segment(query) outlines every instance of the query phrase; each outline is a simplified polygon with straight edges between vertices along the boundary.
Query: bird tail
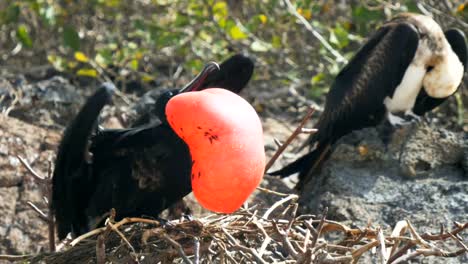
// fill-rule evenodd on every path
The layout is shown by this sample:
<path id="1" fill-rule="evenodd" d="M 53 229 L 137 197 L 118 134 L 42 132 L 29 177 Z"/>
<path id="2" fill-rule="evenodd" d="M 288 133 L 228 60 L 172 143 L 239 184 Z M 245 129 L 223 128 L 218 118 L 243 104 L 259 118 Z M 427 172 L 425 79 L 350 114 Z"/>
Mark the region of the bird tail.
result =
<path id="1" fill-rule="evenodd" d="M 76 221 L 74 204 L 76 198 L 73 194 L 80 191 L 83 192 L 80 187 L 75 184 L 85 179 L 77 177 L 84 168 L 89 162 L 86 157 L 88 153 L 89 139 L 93 132 L 99 115 L 103 107 L 110 102 L 115 89 L 114 85 L 109 83 L 104 83 L 97 91 L 97 92 L 88 99 L 75 118 L 65 131 L 58 149 L 53 178 L 52 183 L 52 204 L 56 218 L 58 233 L 58 238 L 63 239 L 72 230 L 71 223 Z"/>
<path id="2" fill-rule="evenodd" d="M 329 141 L 325 141 L 321 142 L 318 142 L 315 149 L 306 154 L 295 161 L 289 164 L 283 168 L 279 170 L 269 173 L 268 174 L 284 178 L 288 177 L 293 174 L 299 172 L 299 180 L 298 187 L 304 183 L 308 181 L 309 176 L 321 168 L 322 164 L 326 161 L 329 156 L 331 152 L 331 145 Z"/>

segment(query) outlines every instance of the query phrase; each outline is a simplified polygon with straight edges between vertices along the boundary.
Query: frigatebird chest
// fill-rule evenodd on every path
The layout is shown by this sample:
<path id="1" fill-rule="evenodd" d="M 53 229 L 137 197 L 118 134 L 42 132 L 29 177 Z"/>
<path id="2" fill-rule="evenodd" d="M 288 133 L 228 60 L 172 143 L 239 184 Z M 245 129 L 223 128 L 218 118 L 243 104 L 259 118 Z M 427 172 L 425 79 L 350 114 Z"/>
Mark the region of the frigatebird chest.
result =
<path id="1" fill-rule="evenodd" d="M 429 62 L 433 59 L 434 55 L 431 47 L 431 43 L 427 38 L 419 41 L 417 49 L 411 62 L 408 66 L 400 83 L 395 88 L 391 97 L 385 97 L 384 103 L 388 112 L 392 113 L 412 111 L 418 95 L 423 87 L 424 80 L 428 71 Z"/>
<path id="2" fill-rule="evenodd" d="M 173 132 L 166 135 L 155 144 L 133 152 L 132 159 L 132 178 L 136 180 L 140 189 L 148 191 L 155 191 L 170 188 L 172 186 L 178 186 L 181 188 L 191 185 L 190 180 L 192 161 L 188 146 Z"/>
<path id="3" fill-rule="evenodd" d="M 405 73 L 401 82 L 395 89 L 392 97 L 385 97 L 384 103 L 388 111 L 392 113 L 403 112 L 407 111 L 412 109 L 415 103 L 417 96 L 421 90 L 424 76 L 426 74 L 426 70 L 424 67 L 420 67 L 410 64 Z"/>

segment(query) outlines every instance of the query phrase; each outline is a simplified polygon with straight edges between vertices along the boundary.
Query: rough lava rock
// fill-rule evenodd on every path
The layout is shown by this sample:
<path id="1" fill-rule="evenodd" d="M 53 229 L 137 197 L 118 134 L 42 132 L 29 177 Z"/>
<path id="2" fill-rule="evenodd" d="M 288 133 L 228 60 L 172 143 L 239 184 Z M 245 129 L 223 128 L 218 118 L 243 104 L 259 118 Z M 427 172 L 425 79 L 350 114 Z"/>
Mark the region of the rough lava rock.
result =
<path id="1" fill-rule="evenodd" d="M 64 127 L 75 114 L 85 98 L 79 93 L 77 88 L 66 79 L 60 76 L 55 76 L 49 79 L 33 83 L 29 83 L 23 76 L 19 75 L 11 78 L 0 78 L 0 99 L 3 95 L 4 100 L 0 100 L 0 109 L 5 111 L 9 108 L 9 116 L 15 117 L 32 124 L 47 128 L 51 128 Z"/>
<path id="2" fill-rule="evenodd" d="M 31 166 L 41 175 L 47 175 L 48 161 L 53 159 L 60 136 L 57 132 L 46 130 L 23 122 L 17 119 L 0 115 L 0 221 L 0 254 L 20 254 L 41 252 L 47 249 L 47 226 L 27 204 L 28 200 L 32 202 L 47 214 L 47 207 L 43 200 L 43 194 L 38 184 L 21 164 L 16 156 L 19 155 L 28 161 Z"/>
<path id="3" fill-rule="evenodd" d="M 409 219 L 420 232 L 430 232 L 437 233 L 441 224 L 451 229 L 453 221 L 468 222 L 468 172 L 467 168 L 468 138 L 465 132 L 455 133 L 423 122 L 398 129 L 392 133 L 388 145 L 383 142 L 381 127 L 365 129 L 351 133 L 340 140 L 332 156 L 324 165 L 320 173 L 314 177 L 305 187 L 300 200 L 305 211 L 320 213 L 325 206 L 329 208 L 328 218 L 337 220 L 360 227 L 366 226 L 369 222 L 374 226 L 380 226 L 390 231 L 398 221 Z M 441 259 L 442 263 L 459 263 L 459 259 Z M 466 254 L 462 261 L 468 261 Z"/>

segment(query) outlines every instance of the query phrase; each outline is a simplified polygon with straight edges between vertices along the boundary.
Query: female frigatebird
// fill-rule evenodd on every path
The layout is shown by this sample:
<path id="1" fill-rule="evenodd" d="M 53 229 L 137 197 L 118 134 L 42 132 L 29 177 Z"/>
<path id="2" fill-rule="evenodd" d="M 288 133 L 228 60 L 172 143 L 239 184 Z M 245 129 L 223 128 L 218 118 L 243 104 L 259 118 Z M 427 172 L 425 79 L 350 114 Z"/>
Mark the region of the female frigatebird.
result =
<path id="1" fill-rule="evenodd" d="M 189 193 L 193 189 L 196 198 L 206 208 L 220 212 L 232 212 L 238 208 L 258 184 L 263 174 L 265 159 L 261 123 L 253 108 L 239 96 L 225 89 L 212 88 L 199 91 L 207 79 L 218 72 L 217 64 L 210 63 L 192 82 L 180 91 L 172 90 L 162 94 L 154 105 L 157 120 L 134 128 L 98 131 L 95 136 L 90 135 L 100 111 L 112 95 L 111 85 L 105 85 L 91 97 L 66 131 L 59 147 L 53 181 L 53 206 L 57 224 L 59 238 L 63 239 L 69 232 L 79 236 L 100 220 L 112 208 L 116 209 L 118 220 L 124 217 L 147 215 L 156 216 L 163 210 Z M 85 156 L 92 156 L 92 161 L 87 160 Z"/>
<path id="2" fill-rule="evenodd" d="M 317 124 L 318 132 L 310 137 L 306 143 L 315 149 L 280 170 L 270 173 L 284 178 L 299 171 L 299 183 L 295 186 L 298 190 L 309 180 L 313 172 L 321 166 L 331 153 L 333 145 L 338 139 L 354 130 L 377 125 L 387 118 L 392 125 L 405 123 L 404 119 L 394 115 L 399 113 L 417 118 L 440 104 L 456 91 L 461 83 L 467 62 L 467 47 L 463 33 L 456 29 L 449 30 L 444 33 L 440 27 L 432 18 L 423 15 L 406 13 L 398 16 L 381 27 L 367 42 L 341 71 L 337 76 L 327 96 L 324 110 Z"/>

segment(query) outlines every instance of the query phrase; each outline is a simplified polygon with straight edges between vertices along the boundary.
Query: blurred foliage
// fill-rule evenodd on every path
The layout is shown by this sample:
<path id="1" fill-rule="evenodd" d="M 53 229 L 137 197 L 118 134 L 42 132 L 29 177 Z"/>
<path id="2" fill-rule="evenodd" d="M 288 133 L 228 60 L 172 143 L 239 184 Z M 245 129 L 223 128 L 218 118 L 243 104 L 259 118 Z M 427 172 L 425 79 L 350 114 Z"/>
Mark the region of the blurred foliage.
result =
<path id="1" fill-rule="evenodd" d="M 294 17 L 283 0 L 123 0 L 1 0 L 0 5 L 0 37 L 2 60 L 6 65 L 18 56 L 25 67 L 50 63 L 58 70 L 80 76 L 99 78 L 106 76 L 119 80 L 134 80 L 145 83 L 158 79 L 176 78 L 184 70 L 192 74 L 196 72 L 209 60 L 220 61 L 233 52 L 245 52 L 256 59 L 256 74 L 255 79 L 274 87 L 287 87 L 294 84 L 307 88 L 308 95 L 316 98 L 326 92 L 331 81 L 343 65 Z M 369 33 L 396 13 L 409 11 L 420 12 L 419 1 L 349 1 L 343 0 L 329 1 L 297 0 L 292 2 L 296 9 L 330 45 L 346 58 L 350 58 Z M 463 1 L 450 1 L 450 15 L 460 21 L 467 21 L 468 12 Z"/>

